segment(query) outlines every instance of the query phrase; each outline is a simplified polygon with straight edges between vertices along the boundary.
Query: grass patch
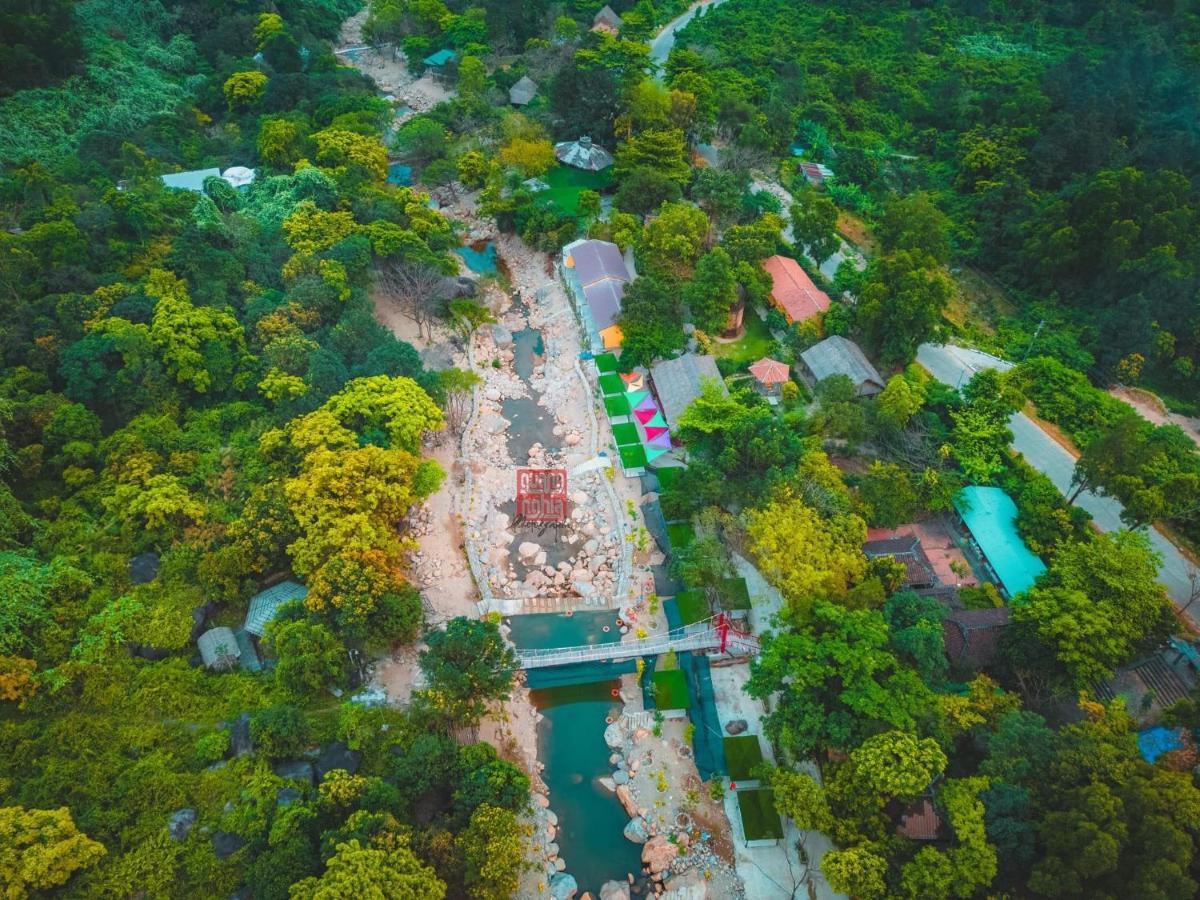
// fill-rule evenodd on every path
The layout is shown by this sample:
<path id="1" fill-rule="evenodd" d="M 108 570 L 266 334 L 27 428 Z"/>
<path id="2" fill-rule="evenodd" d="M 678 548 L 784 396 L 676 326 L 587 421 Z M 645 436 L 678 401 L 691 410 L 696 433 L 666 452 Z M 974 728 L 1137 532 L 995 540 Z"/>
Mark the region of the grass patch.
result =
<path id="1" fill-rule="evenodd" d="M 688 589 L 677 594 L 675 599 L 680 617 L 684 626 L 696 623 L 708 618 L 711 614 L 710 609 L 704 591 L 699 589 Z"/>
<path id="2" fill-rule="evenodd" d="M 735 341 L 728 343 L 712 342 L 712 352 L 715 356 L 733 361 L 740 367 L 746 366 L 772 353 L 775 347 L 775 342 L 765 322 L 753 308 L 748 307 L 745 311 L 743 322 L 745 329 L 745 334 Z"/>
<path id="3" fill-rule="evenodd" d="M 623 395 L 612 395 L 603 397 L 604 406 L 607 413 L 610 418 L 616 418 L 631 415 L 631 409 L 627 398 Z"/>
<path id="4" fill-rule="evenodd" d="M 683 671 L 678 669 L 664 671 L 654 671 L 653 678 L 655 704 L 657 709 L 664 710 L 687 709 L 689 705 L 689 695 L 685 677 Z"/>
<path id="5" fill-rule="evenodd" d="M 719 588 L 719 595 L 722 608 L 726 610 L 747 610 L 751 608 L 751 604 L 745 577 L 735 577 L 723 580 Z"/>
<path id="6" fill-rule="evenodd" d="M 772 791 L 764 789 L 736 791 L 746 840 L 777 840 L 782 838 L 783 830 L 775 805 Z"/>
<path id="7" fill-rule="evenodd" d="M 753 778 L 752 770 L 764 761 L 759 736 L 743 734 L 735 736 L 727 736 L 723 738 L 724 750 L 730 778 L 735 782 L 748 780 Z"/>
<path id="8" fill-rule="evenodd" d="M 667 525 L 668 538 L 670 543 L 672 552 L 680 552 L 692 543 L 695 538 L 695 530 L 690 522 L 676 522 Z"/>
<path id="9" fill-rule="evenodd" d="M 558 165 L 541 177 L 548 184 L 550 188 L 535 195 L 535 202 L 544 206 L 554 205 L 565 214 L 573 216 L 578 215 L 578 202 L 580 193 L 584 190 L 592 190 L 602 192 L 611 186 L 613 178 L 612 166 L 599 172 L 590 172 L 568 166 Z"/>
<path id="10" fill-rule="evenodd" d="M 679 476 L 680 467 L 672 467 L 664 468 L 657 470 L 657 477 L 660 485 L 663 490 L 669 489 Z"/>
<path id="11" fill-rule="evenodd" d="M 615 356 L 611 353 L 604 353 L 596 356 L 594 359 L 598 372 L 603 375 L 604 374 L 616 373 L 617 369 L 617 361 Z"/>
<path id="12" fill-rule="evenodd" d="M 627 470 L 646 467 L 647 462 L 647 458 L 643 447 L 639 444 L 633 445 L 619 446 L 618 449 L 623 468 Z"/>
<path id="13" fill-rule="evenodd" d="M 613 424 L 612 428 L 615 440 L 620 447 L 631 445 L 640 444 L 640 437 L 635 425 L 628 423 Z"/>
<path id="14" fill-rule="evenodd" d="M 623 394 L 625 390 L 624 384 L 618 375 L 611 373 L 600 375 L 599 384 L 603 394 L 608 395 Z"/>

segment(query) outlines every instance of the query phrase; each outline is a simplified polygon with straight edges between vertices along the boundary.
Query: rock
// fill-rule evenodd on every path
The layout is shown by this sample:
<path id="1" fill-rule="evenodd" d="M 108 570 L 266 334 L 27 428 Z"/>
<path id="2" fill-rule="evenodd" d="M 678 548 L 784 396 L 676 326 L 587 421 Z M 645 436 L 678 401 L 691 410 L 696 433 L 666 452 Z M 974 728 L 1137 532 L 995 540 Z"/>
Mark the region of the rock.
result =
<path id="1" fill-rule="evenodd" d="M 623 767 L 623 757 L 618 753 L 614 753 L 609 756 L 609 764 L 617 767 Z"/>
<path id="2" fill-rule="evenodd" d="M 546 814 L 546 818 L 548 822 L 551 826 L 557 826 L 559 821 L 556 813 L 552 810 L 548 810 Z"/>
<path id="3" fill-rule="evenodd" d="M 558 844 L 554 842 L 549 842 L 546 847 L 546 854 L 548 858 L 552 859 L 558 856 L 560 851 L 560 848 Z"/>
<path id="4" fill-rule="evenodd" d="M 315 773 L 312 763 L 304 760 L 288 760 L 277 763 L 273 768 L 274 773 L 281 778 L 305 782 L 309 785 L 313 785 Z"/>
<path id="5" fill-rule="evenodd" d="M 572 503 L 578 506 L 586 505 L 589 501 L 589 496 L 585 491 L 577 490 L 572 493 L 570 497 Z"/>
<path id="6" fill-rule="evenodd" d="M 650 836 L 646 821 L 639 816 L 630 819 L 629 823 L 625 827 L 623 833 L 625 838 L 632 842 L 639 844 L 644 844 L 649 840 Z"/>
<path id="7" fill-rule="evenodd" d="M 660 896 L 665 900 L 707 900 L 708 894 L 708 884 L 701 870 L 697 868 L 693 868 L 684 872 L 670 876 L 664 883 L 664 891 Z"/>
<path id="8" fill-rule="evenodd" d="M 737 735 L 743 733 L 748 729 L 748 724 L 746 720 L 742 719 L 736 719 L 729 722 L 725 725 L 725 730 L 731 735 Z"/>
<path id="9" fill-rule="evenodd" d="M 277 793 L 276 802 L 277 806 L 282 808 L 289 806 L 301 798 L 301 792 L 295 788 L 287 787 L 280 789 Z"/>
<path id="10" fill-rule="evenodd" d="M 554 867 L 556 871 L 561 872 L 565 871 L 566 865 L 564 860 L 560 858 L 555 858 L 553 862 Z"/>
<path id="11" fill-rule="evenodd" d="M 599 894 L 599 900 L 631 900 L 628 883 L 611 880 L 606 882 L 601 886 Z"/>
<path id="12" fill-rule="evenodd" d="M 619 769 L 614 772 L 611 780 L 613 781 L 615 785 L 625 785 L 629 783 L 629 776 L 627 772 L 621 769 Z"/>
<path id="13" fill-rule="evenodd" d="M 541 552 L 541 547 L 537 543 L 530 541 L 525 541 L 520 544 L 518 548 L 518 555 L 523 562 L 529 563 L 535 559 L 539 552 Z"/>
<path id="14" fill-rule="evenodd" d="M 548 808 L 550 804 L 549 798 L 545 795 L 539 793 L 534 795 L 534 801 L 537 806 L 544 809 Z"/>
<path id="15" fill-rule="evenodd" d="M 198 817 L 197 811 L 192 808 L 182 808 L 173 813 L 169 818 L 167 827 L 171 838 L 178 842 L 183 842 L 196 822 Z"/>
<path id="16" fill-rule="evenodd" d="M 638 771 L 640 763 L 636 758 L 630 762 L 628 771 L 632 775 L 636 775 Z"/>
<path id="17" fill-rule="evenodd" d="M 218 831 L 213 834 L 212 839 L 213 850 L 217 858 L 224 859 L 236 852 L 244 845 L 245 841 L 241 836 L 231 832 Z"/>
<path id="18" fill-rule="evenodd" d="M 578 445 L 580 441 L 580 436 L 574 432 L 566 436 L 564 440 L 565 445 L 571 447 Z"/>
<path id="19" fill-rule="evenodd" d="M 660 874 L 668 869 L 677 856 L 679 851 L 677 846 L 669 841 L 665 836 L 660 835 L 649 839 L 642 850 L 642 861 L 652 876 Z"/>
<path id="20" fill-rule="evenodd" d="M 253 744 L 250 733 L 250 715 L 246 713 L 241 713 L 230 728 L 230 739 L 229 756 L 238 757 L 250 754 L 253 750 Z"/>
<path id="21" fill-rule="evenodd" d="M 550 895 L 555 900 L 570 900 L 575 897 L 578 891 L 578 885 L 575 878 L 566 872 L 559 872 L 552 877 L 549 882 Z"/>
<path id="22" fill-rule="evenodd" d="M 616 788 L 615 794 L 617 798 L 621 803 L 627 814 L 631 819 L 638 815 L 638 811 L 630 790 L 627 785 L 621 785 Z"/>
<path id="23" fill-rule="evenodd" d="M 513 337 L 511 331 L 499 324 L 493 324 L 491 330 L 493 341 L 497 347 L 507 347 L 511 345 L 513 341 Z"/>
<path id="24" fill-rule="evenodd" d="M 361 763 L 362 755 L 361 751 L 351 750 L 343 742 L 332 742 L 322 749 L 315 765 L 315 769 L 318 780 L 323 781 L 330 771 L 341 769 L 351 774 L 356 773 Z"/>
<path id="25" fill-rule="evenodd" d="M 485 398 L 490 401 L 495 402 L 499 402 L 502 396 L 500 391 L 495 388 L 490 388 L 485 391 Z"/>
<path id="26" fill-rule="evenodd" d="M 615 778 L 601 777 L 599 780 L 600 785 L 610 792 L 614 792 L 616 788 Z"/>

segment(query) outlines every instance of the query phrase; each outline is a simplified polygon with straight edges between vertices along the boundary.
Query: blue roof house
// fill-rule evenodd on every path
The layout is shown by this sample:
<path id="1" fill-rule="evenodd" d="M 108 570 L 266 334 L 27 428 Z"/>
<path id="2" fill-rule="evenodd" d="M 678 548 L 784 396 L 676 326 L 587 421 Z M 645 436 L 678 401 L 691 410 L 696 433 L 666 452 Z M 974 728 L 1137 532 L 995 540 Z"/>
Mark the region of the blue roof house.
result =
<path id="1" fill-rule="evenodd" d="M 423 59 L 423 64 L 428 67 L 435 68 L 441 68 L 456 58 L 455 52 L 449 49 L 442 49 Z"/>
<path id="2" fill-rule="evenodd" d="M 306 587 L 294 581 L 287 580 L 262 591 L 251 598 L 243 629 L 256 637 L 262 637 L 266 626 L 274 617 L 280 606 L 292 601 L 304 599 L 307 593 Z"/>
<path id="3" fill-rule="evenodd" d="M 1013 500 L 999 487 L 969 486 L 962 489 L 955 498 L 954 504 L 968 530 L 1010 599 L 1033 586 L 1037 579 L 1045 570 L 1045 564 L 1025 545 L 1016 528 L 1017 509 Z"/>

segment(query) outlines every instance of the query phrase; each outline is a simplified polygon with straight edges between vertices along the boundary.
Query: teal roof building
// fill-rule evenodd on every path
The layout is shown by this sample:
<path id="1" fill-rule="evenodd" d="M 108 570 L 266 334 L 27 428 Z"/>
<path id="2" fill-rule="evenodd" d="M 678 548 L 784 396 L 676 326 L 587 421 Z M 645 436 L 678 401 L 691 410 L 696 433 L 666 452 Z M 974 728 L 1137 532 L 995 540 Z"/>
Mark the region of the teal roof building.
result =
<path id="1" fill-rule="evenodd" d="M 1025 545 L 1016 528 L 1017 509 L 1013 500 L 999 487 L 969 486 L 961 490 L 955 498 L 954 504 L 969 532 L 1010 598 L 1032 587 L 1045 568 L 1044 563 Z"/>
<path id="2" fill-rule="evenodd" d="M 288 580 L 266 589 L 251 598 L 243 628 L 247 632 L 257 637 L 262 637 L 267 624 L 273 619 L 279 607 L 294 600 L 303 600 L 307 594 L 307 589 L 297 582 Z"/>
<path id="3" fill-rule="evenodd" d="M 442 49 L 426 57 L 423 61 L 424 65 L 428 67 L 441 67 L 454 60 L 456 56 L 455 52 L 449 49 Z"/>

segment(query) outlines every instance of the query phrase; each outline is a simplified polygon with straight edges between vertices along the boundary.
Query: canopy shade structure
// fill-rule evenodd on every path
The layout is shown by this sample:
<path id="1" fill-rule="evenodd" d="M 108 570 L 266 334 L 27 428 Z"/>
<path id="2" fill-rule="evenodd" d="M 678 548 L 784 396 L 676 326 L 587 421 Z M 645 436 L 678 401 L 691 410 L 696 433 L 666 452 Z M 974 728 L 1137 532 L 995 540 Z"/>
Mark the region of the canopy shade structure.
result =
<path id="1" fill-rule="evenodd" d="M 632 390 L 628 392 L 627 398 L 631 407 L 635 409 L 644 399 L 650 396 L 649 391 L 643 390 Z"/>
<path id="2" fill-rule="evenodd" d="M 653 447 L 646 447 L 645 452 L 646 458 L 648 462 L 652 462 L 661 456 L 667 453 L 668 451 L 664 449 Z"/>
<path id="3" fill-rule="evenodd" d="M 635 410 L 634 414 L 643 425 L 647 425 L 651 421 L 658 415 L 658 411 L 654 408 L 649 410 Z"/>
<path id="4" fill-rule="evenodd" d="M 1016 528 L 1017 509 L 1013 500 L 999 487 L 969 486 L 962 489 L 955 497 L 954 504 L 967 528 L 1010 597 L 1014 597 L 1033 586 L 1038 577 L 1045 571 L 1045 564 L 1025 545 Z"/>
<path id="5" fill-rule="evenodd" d="M 634 409 L 639 411 L 648 410 L 657 410 L 657 405 L 651 396 L 648 395 L 633 407 Z"/>
<path id="6" fill-rule="evenodd" d="M 660 412 L 656 412 L 653 418 L 652 417 L 649 422 L 642 423 L 647 427 L 656 427 L 667 428 L 668 424 Z"/>
<path id="7" fill-rule="evenodd" d="M 669 433 L 665 431 L 646 441 L 648 447 L 666 449 L 670 449 L 672 445 Z"/>
<path id="8" fill-rule="evenodd" d="M 646 427 L 646 436 L 648 441 L 652 440 L 662 434 L 668 433 L 668 429 L 659 427 Z"/>

